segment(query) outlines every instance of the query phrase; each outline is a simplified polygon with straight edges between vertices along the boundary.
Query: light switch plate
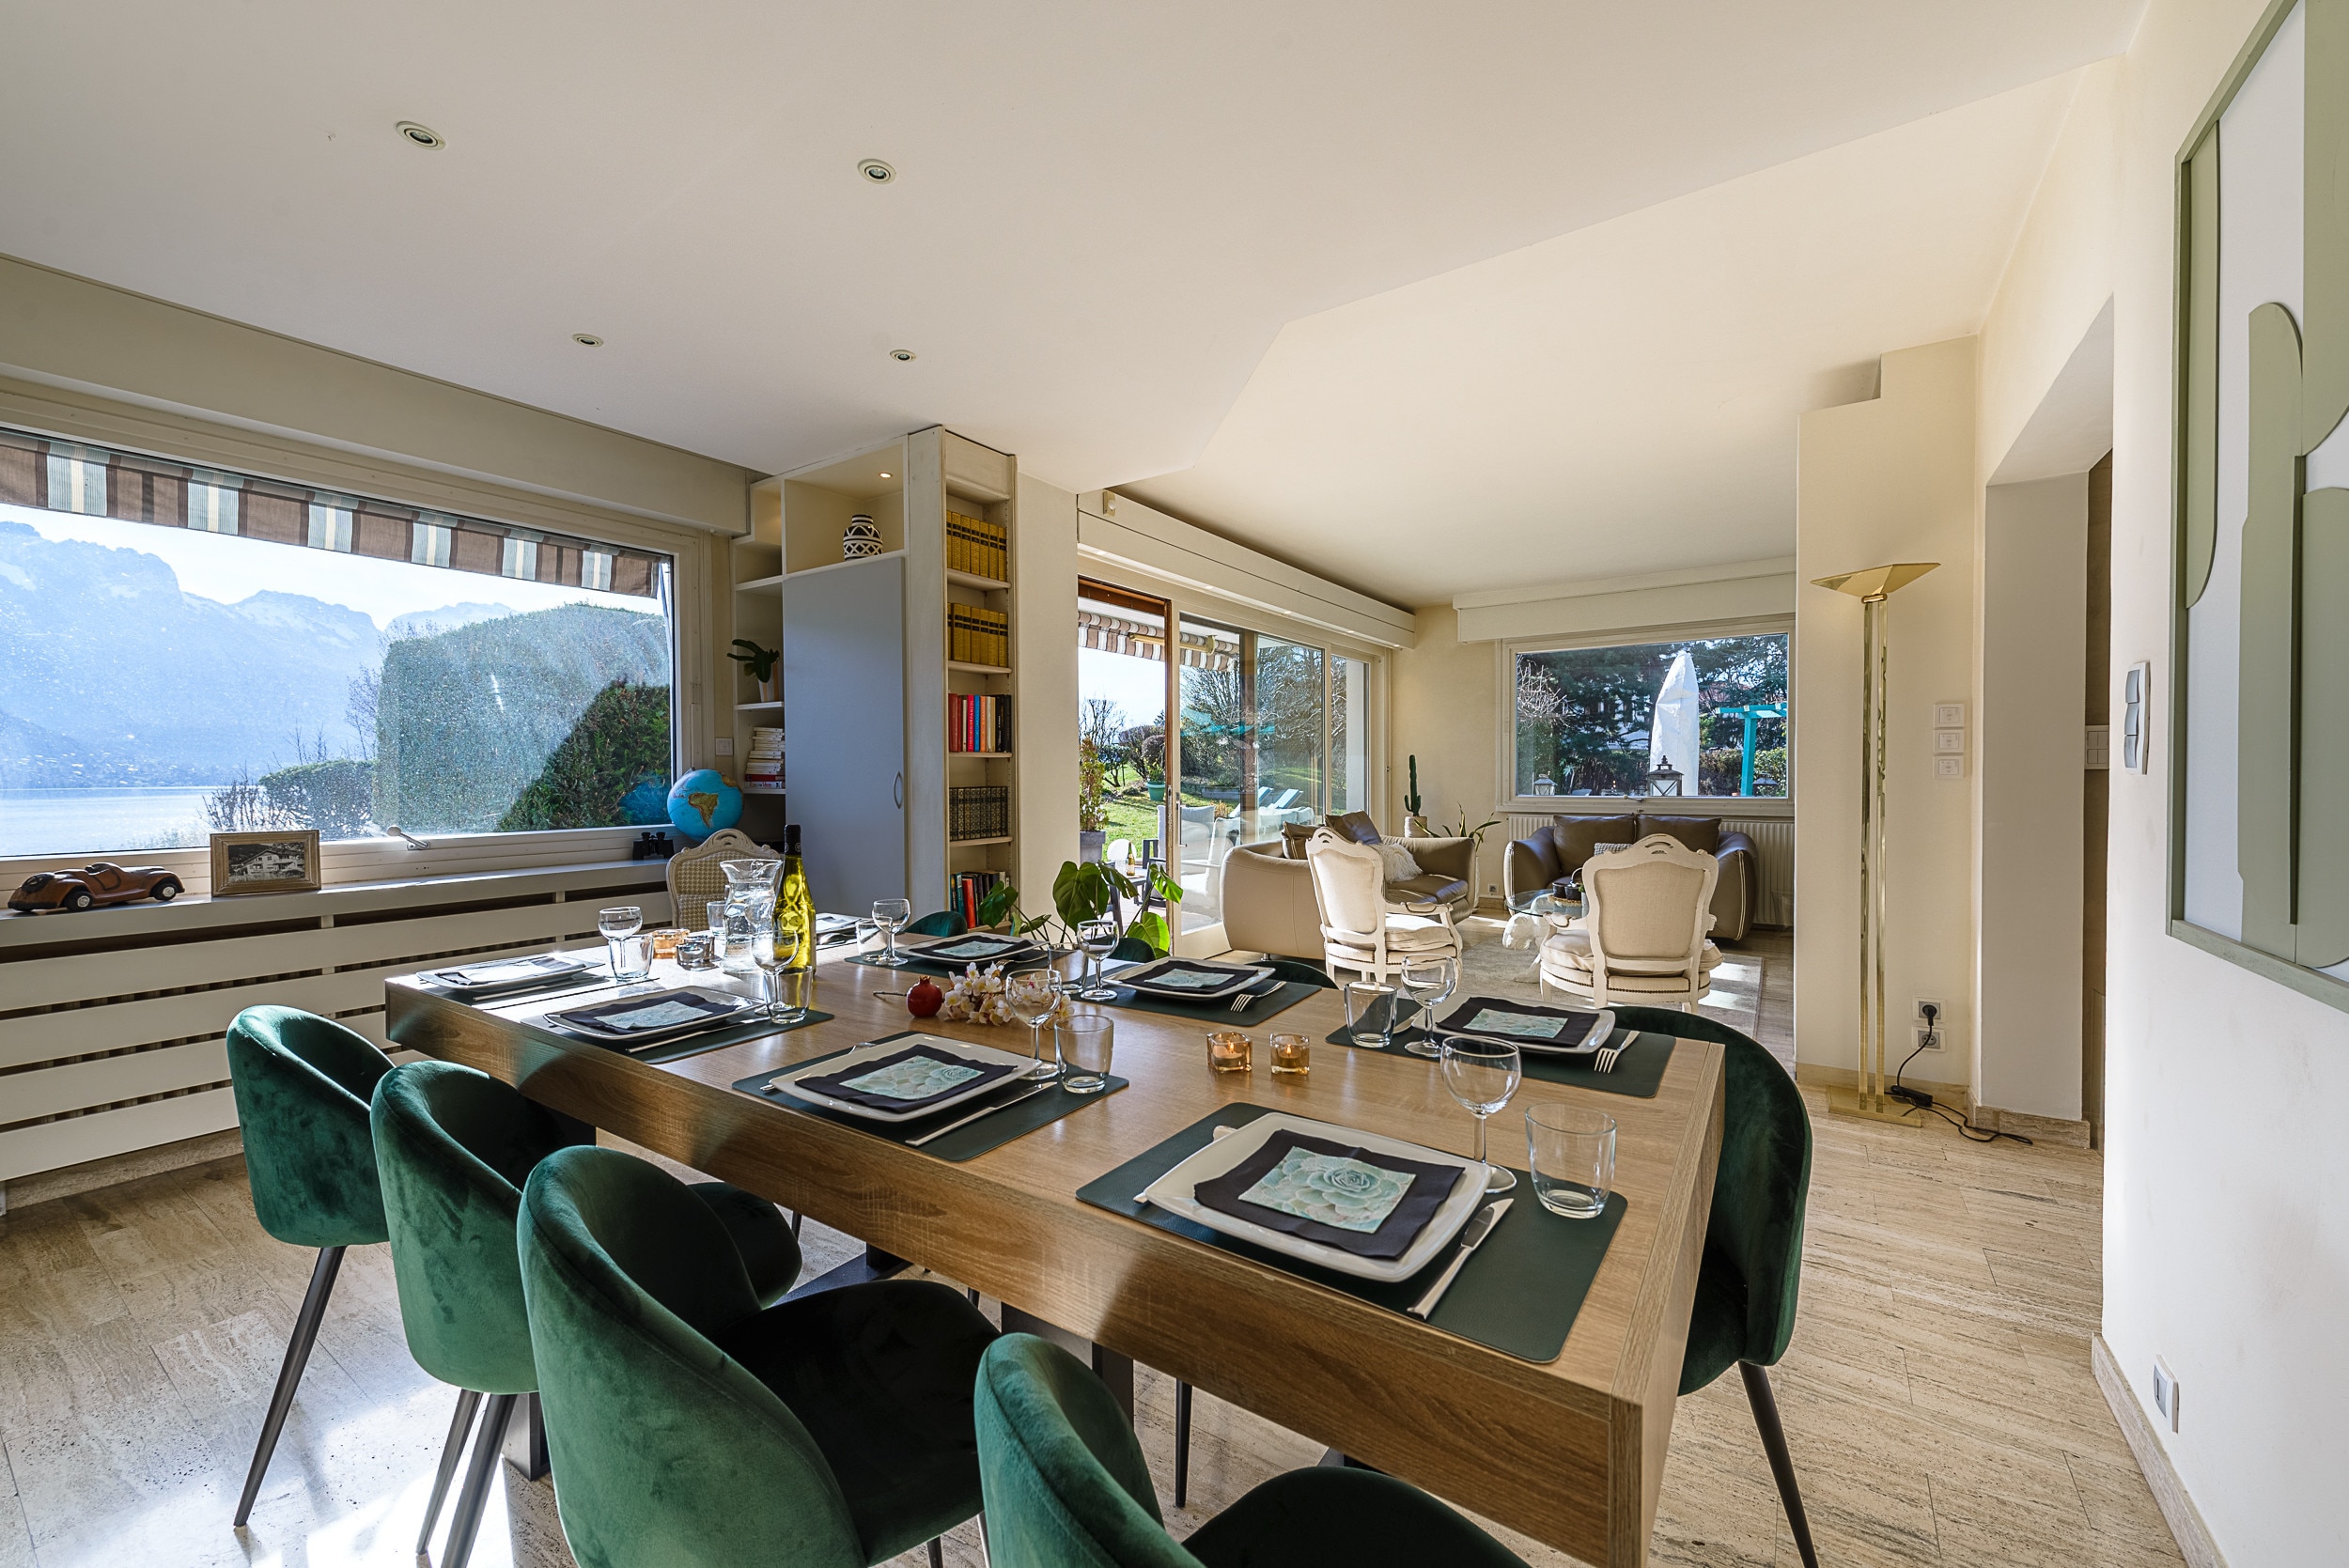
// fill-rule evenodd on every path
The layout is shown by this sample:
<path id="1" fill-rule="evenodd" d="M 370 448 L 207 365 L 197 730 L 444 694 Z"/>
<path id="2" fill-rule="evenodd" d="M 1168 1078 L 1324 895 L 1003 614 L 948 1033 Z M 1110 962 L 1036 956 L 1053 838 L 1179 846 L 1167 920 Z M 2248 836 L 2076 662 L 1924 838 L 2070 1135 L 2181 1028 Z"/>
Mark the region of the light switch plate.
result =
<path id="1" fill-rule="evenodd" d="M 1937 779 L 1962 779 L 1965 775 L 1965 761 L 1963 756 L 1937 755 L 1934 759 L 1934 777 Z"/>
<path id="2" fill-rule="evenodd" d="M 1934 707 L 1934 725 L 1937 728 L 1964 728 L 1967 724 L 1966 703 L 1937 703 Z"/>
<path id="3" fill-rule="evenodd" d="M 2166 1419 L 2173 1434 L 2180 1430 L 2179 1388 L 2174 1374 L 2162 1358 L 2156 1357 L 2154 1371 L 2154 1397 L 2157 1412 Z"/>
<path id="4" fill-rule="evenodd" d="M 1938 729 L 1934 732 L 1934 752 L 1937 754 L 1963 754 L 1966 750 L 1966 732 L 1962 729 Z"/>
<path id="5" fill-rule="evenodd" d="M 714 754 L 724 756 L 733 755 L 734 744 L 732 737 L 722 737 L 713 738 Z"/>

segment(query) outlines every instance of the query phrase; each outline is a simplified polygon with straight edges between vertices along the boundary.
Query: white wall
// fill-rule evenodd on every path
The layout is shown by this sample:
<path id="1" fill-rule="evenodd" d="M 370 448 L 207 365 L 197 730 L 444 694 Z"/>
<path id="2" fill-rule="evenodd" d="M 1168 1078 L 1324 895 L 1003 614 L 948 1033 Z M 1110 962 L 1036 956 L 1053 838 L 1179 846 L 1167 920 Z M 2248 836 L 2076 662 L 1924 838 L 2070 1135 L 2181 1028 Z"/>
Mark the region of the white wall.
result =
<path id="1" fill-rule="evenodd" d="M 2029 483 L 1990 486 L 1985 495 L 1982 564 L 1982 667 L 1976 736 L 1979 805 L 1977 908 L 1983 912 L 1978 941 L 1974 1084 L 1976 1099 L 1983 1106 L 2071 1121 L 2081 1117 L 2083 738 L 2088 484 L 2084 473 Z"/>
<path id="2" fill-rule="evenodd" d="M 2104 1336 L 2138 1399 L 2150 1410 L 2153 1358 L 2162 1356 L 2182 1380 L 2181 1431 L 2153 1422 L 2158 1439 L 2226 1560 L 2236 1568 L 2349 1561 L 2349 1498 L 2339 1485 L 2341 1410 L 2349 1406 L 2349 1344 L 2340 1331 L 2349 1294 L 2349 1143 L 2340 1129 L 2349 1100 L 2349 1017 L 2166 935 L 2168 734 L 2156 724 L 2151 774 L 2112 773 L 2109 846 Z M 2263 0 L 2153 0 L 2136 42 L 2112 70 L 2109 106 L 2068 127 L 2039 204 L 1993 308 L 1983 340 L 1984 430 L 2019 431 L 2108 291 L 2115 301 L 2115 406 L 2112 670 L 2151 660 L 2157 715 L 2170 689 L 2174 156 L 2263 12 Z M 2100 199 L 2092 180 L 2058 190 L 2054 168 L 2110 167 L 2111 195 Z"/>
<path id="3" fill-rule="evenodd" d="M 1937 780 L 1932 773 L 1933 705 L 1969 700 L 1972 686 L 1975 340 L 1970 337 L 1884 354 L 1878 398 L 1803 414 L 1798 424 L 1797 563 L 1800 586 L 1794 658 L 1796 865 L 1796 1030 L 1798 1063 L 1831 1073 L 1856 1071 L 1861 603 L 1852 597 L 1812 585 L 1821 577 L 1906 560 L 1941 563 L 1889 600 L 1887 1050 L 1906 1042 L 1914 1001 L 1928 997 L 1950 1003 L 1945 1048 L 1918 1058 L 1910 1076 L 1941 1084 L 1965 1084 L 1970 1057 L 1973 931 L 1970 779 Z"/>

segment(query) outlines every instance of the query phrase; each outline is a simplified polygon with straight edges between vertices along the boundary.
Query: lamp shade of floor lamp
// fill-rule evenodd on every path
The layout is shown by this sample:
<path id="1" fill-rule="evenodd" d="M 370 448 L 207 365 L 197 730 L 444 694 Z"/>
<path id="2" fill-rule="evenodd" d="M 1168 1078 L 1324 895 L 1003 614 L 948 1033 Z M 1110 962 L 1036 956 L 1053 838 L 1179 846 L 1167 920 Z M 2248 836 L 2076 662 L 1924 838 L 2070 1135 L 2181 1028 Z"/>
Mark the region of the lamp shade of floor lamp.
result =
<path id="1" fill-rule="evenodd" d="M 1853 596 L 1861 601 L 1863 620 L 1860 744 L 1860 826 L 1858 1002 L 1859 1030 L 1857 1087 L 1828 1090 L 1830 1112 L 1921 1126 L 1923 1110 L 1886 1094 L 1887 1027 L 1885 977 L 1888 927 L 1886 808 L 1886 747 L 1889 652 L 1887 631 L 1889 596 L 1937 567 L 1938 563 L 1900 563 L 1814 580 L 1815 585 Z"/>

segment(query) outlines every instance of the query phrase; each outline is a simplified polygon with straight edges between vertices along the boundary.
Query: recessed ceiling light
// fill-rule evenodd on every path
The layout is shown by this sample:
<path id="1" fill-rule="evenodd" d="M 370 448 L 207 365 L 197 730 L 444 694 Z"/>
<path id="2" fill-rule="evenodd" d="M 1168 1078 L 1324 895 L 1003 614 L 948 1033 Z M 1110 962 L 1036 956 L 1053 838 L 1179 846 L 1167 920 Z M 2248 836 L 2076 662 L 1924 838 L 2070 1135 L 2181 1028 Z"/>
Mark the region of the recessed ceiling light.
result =
<path id="1" fill-rule="evenodd" d="M 883 471 L 879 474 L 879 478 L 885 480 L 894 477 L 890 473 Z"/>
<path id="2" fill-rule="evenodd" d="M 397 123 L 396 130 L 398 134 L 414 146 L 427 149 L 437 150 L 445 147 L 445 139 L 428 127 L 410 120 Z"/>
<path id="3" fill-rule="evenodd" d="M 591 334 L 580 333 L 572 334 L 572 341 L 581 346 L 590 348 L 602 346 L 605 339 Z"/>
<path id="4" fill-rule="evenodd" d="M 891 358 L 901 363 L 913 361 L 917 357 L 913 350 L 904 349 L 896 349 L 890 351 Z"/>
<path id="5" fill-rule="evenodd" d="M 861 162 L 858 166 L 859 173 L 871 183 L 879 184 L 891 182 L 895 179 L 895 172 L 890 163 L 877 159 L 867 159 Z"/>

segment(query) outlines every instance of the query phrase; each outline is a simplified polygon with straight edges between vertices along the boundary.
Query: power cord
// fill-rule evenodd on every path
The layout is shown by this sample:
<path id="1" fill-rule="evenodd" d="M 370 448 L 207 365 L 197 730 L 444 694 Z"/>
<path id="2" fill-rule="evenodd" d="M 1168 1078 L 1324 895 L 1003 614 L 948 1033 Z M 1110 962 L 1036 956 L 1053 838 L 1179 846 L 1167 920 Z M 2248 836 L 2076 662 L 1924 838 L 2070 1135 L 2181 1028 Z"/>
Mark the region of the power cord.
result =
<path id="1" fill-rule="evenodd" d="M 1921 1050 L 1937 1048 L 1939 1007 L 1928 1001 L 1922 1008 L 1927 1029 L 1917 1047 L 1896 1070 L 1894 1083 L 1887 1092 L 1888 1095 L 1938 1116 L 1954 1127 L 1969 1141 L 1987 1143 L 2007 1140 L 2030 1147 L 2033 1141 L 2027 1137 L 1998 1129 L 1978 1129 L 1942 1106 L 1936 1104 L 1928 1092 L 1905 1087 L 1901 1080 L 1906 1067 Z"/>

